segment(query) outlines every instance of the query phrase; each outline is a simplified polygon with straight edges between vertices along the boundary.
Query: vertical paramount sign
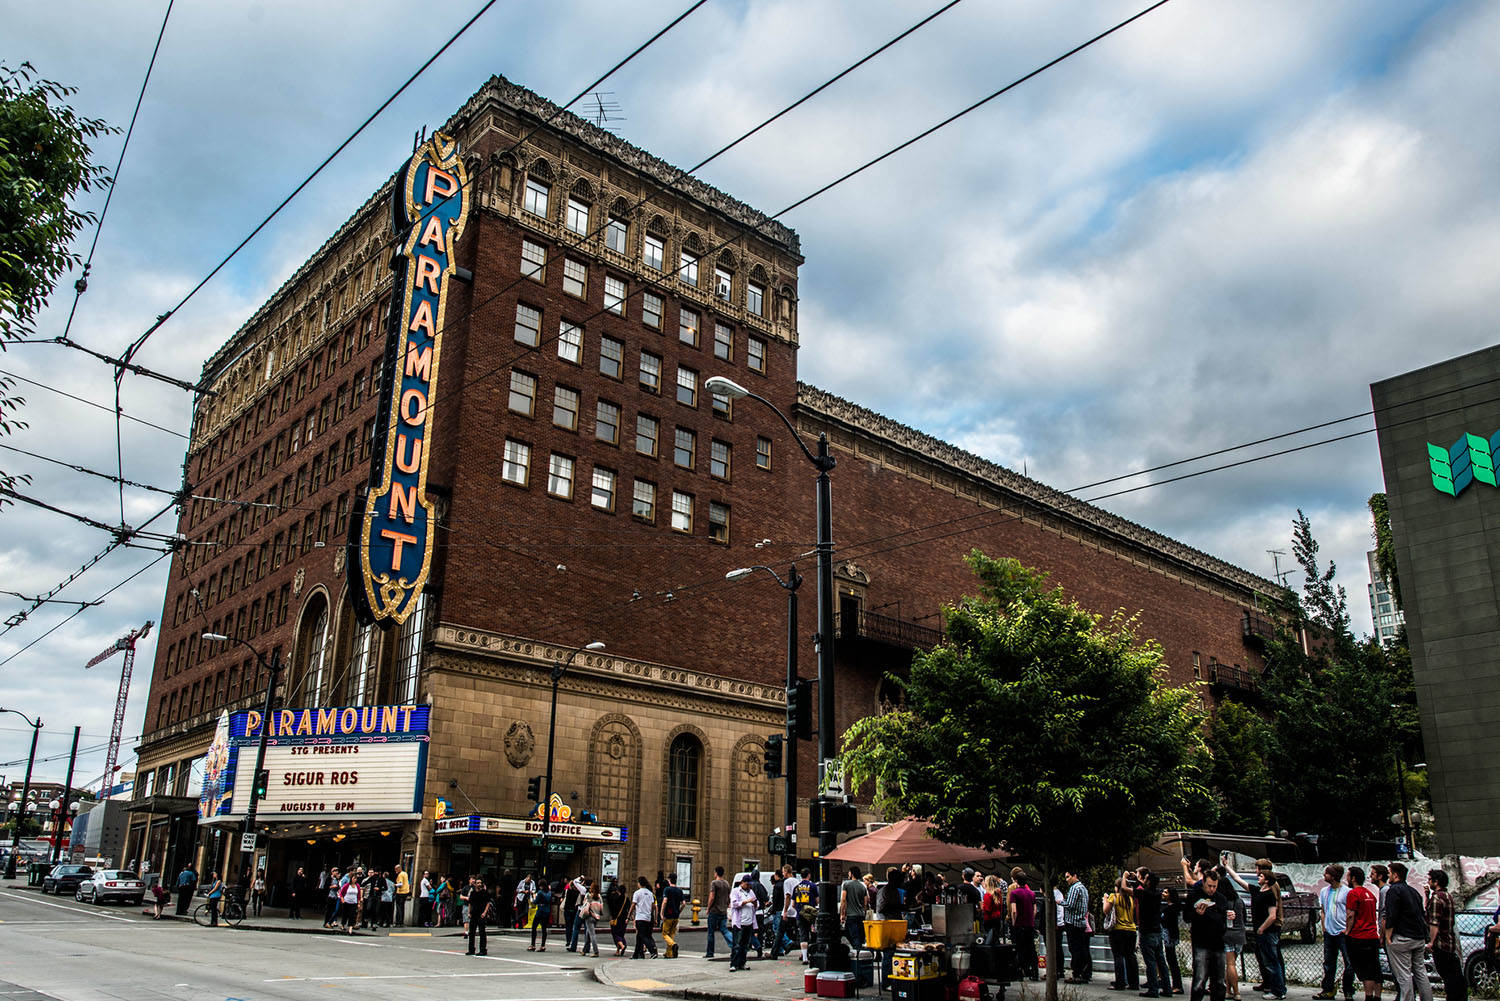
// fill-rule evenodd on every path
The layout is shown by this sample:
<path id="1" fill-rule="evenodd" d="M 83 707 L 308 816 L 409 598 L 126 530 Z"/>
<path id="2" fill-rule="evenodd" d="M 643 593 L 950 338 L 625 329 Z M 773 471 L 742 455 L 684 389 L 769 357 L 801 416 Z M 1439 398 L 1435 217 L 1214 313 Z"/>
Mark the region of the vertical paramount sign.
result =
<path id="1" fill-rule="evenodd" d="M 403 623 L 415 609 L 430 570 L 434 509 L 426 490 L 447 292 L 455 266 L 454 252 L 465 223 L 470 191 L 455 139 L 436 133 L 418 148 L 401 174 L 392 198 L 395 231 L 409 234 L 394 263 L 397 276 L 388 329 L 384 389 L 369 487 L 353 514 L 349 547 L 350 590 L 364 618 L 386 627 Z"/>

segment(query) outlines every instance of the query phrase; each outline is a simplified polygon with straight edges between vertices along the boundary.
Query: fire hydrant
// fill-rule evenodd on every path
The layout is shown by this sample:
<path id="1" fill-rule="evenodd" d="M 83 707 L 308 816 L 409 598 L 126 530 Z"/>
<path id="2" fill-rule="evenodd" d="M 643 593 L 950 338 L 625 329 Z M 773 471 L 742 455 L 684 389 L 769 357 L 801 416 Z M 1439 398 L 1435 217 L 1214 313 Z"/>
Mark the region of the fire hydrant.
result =
<path id="1" fill-rule="evenodd" d="M 699 900 L 695 898 L 691 901 L 692 911 L 692 915 L 691 920 L 693 925 L 698 925 L 700 922 L 700 913 L 701 905 Z"/>

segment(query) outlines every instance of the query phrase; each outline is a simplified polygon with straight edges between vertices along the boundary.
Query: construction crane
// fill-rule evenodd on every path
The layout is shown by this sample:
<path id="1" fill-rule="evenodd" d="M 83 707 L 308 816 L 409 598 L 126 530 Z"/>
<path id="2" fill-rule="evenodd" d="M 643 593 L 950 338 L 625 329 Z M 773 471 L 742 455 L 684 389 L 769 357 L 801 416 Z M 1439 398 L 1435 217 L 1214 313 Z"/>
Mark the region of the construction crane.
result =
<path id="1" fill-rule="evenodd" d="M 86 669 L 103 662 L 122 650 L 125 653 L 110 740 L 108 747 L 101 798 L 107 798 L 112 782 L 118 759 L 130 683 L 135 655 L 136 643 L 148 635 L 155 622 L 149 620 L 139 629 L 131 631 L 93 658 L 85 665 Z"/>

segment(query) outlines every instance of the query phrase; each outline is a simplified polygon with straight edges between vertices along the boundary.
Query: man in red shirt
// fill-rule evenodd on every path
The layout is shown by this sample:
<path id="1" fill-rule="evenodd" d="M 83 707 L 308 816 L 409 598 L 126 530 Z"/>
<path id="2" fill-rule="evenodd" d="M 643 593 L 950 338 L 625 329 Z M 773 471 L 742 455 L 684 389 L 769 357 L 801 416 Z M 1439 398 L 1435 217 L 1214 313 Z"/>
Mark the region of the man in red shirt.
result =
<path id="1" fill-rule="evenodd" d="M 1382 975 L 1379 962 L 1379 934 L 1377 920 L 1378 903 L 1375 894 L 1364 886 L 1365 876 L 1363 869 L 1352 865 L 1347 871 L 1346 878 L 1350 888 L 1346 899 L 1346 944 L 1349 962 L 1357 977 L 1363 981 L 1366 1001 L 1376 1001 L 1380 997 Z"/>

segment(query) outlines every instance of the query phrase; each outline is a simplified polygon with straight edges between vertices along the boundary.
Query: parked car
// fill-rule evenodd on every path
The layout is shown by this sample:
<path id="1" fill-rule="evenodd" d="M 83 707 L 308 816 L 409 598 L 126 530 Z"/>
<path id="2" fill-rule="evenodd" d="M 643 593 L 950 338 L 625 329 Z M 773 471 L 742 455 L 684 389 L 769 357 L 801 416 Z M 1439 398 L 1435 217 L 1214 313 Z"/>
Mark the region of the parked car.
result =
<path id="1" fill-rule="evenodd" d="M 52 868 L 42 881 L 42 892 L 60 895 L 66 893 L 76 893 L 81 883 L 93 876 L 93 869 L 87 865 L 71 864 L 60 864 Z"/>
<path id="2" fill-rule="evenodd" d="M 75 899 L 90 902 L 97 905 L 112 900 L 123 901 L 139 907 L 145 896 L 145 884 L 132 872 L 121 870 L 97 870 L 79 886 L 75 893 Z"/>

